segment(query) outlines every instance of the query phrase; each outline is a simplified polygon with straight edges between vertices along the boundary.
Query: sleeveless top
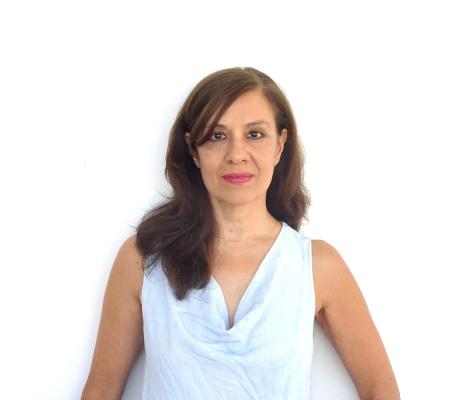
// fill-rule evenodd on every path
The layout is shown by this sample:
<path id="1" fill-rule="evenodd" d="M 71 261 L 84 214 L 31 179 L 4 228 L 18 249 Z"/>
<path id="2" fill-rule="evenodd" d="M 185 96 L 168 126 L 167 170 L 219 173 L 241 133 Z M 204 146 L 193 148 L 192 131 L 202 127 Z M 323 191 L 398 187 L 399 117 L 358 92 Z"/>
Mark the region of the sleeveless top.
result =
<path id="1" fill-rule="evenodd" d="M 241 298 L 235 313 L 233 326 L 229 328 L 228 315 L 223 293 L 217 281 L 212 277 L 204 289 L 193 289 L 184 300 L 176 300 L 158 259 L 148 274 L 144 274 L 141 296 L 142 304 L 145 357 L 145 368 L 141 400 L 310 400 L 310 378 L 313 350 L 313 331 L 315 312 L 315 298 L 312 269 L 311 239 L 282 221 L 282 228 L 257 270 Z"/>

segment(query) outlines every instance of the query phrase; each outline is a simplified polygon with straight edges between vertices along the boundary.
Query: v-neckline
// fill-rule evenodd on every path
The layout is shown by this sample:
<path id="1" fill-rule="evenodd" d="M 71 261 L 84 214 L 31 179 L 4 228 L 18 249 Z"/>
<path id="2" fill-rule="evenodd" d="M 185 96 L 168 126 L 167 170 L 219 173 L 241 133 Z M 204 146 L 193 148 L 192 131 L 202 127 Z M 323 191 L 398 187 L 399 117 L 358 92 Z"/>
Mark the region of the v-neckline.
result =
<path id="1" fill-rule="evenodd" d="M 229 316 L 229 312 L 223 291 L 220 285 L 217 281 L 212 274 L 210 275 L 211 281 L 215 286 L 220 298 L 219 302 L 220 302 L 221 313 L 225 319 L 225 331 L 229 333 L 230 332 L 235 329 L 236 325 L 242 320 L 240 319 L 237 320 L 238 313 L 250 290 L 255 285 L 257 281 L 260 277 L 267 263 L 267 261 L 278 245 L 279 242 L 286 225 L 285 221 L 278 221 L 282 224 L 277 236 L 263 258 L 261 262 L 258 266 L 253 276 L 249 282 L 240 299 L 235 309 L 233 320 L 233 326 L 230 327 Z"/>

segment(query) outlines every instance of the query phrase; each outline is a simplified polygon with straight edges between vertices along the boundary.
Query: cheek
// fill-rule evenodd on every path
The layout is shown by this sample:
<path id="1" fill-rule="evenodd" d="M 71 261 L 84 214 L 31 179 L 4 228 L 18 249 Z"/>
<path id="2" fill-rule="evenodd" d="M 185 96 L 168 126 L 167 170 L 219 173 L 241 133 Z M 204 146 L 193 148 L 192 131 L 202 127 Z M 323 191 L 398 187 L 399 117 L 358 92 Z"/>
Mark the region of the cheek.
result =
<path id="1" fill-rule="evenodd" d="M 219 173 L 220 170 L 219 165 L 214 159 L 206 157 L 200 159 L 203 161 L 200 164 L 200 170 L 203 180 L 207 186 L 214 183 L 216 181 L 220 178 Z"/>
<path id="2" fill-rule="evenodd" d="M 260 153 L 257 158 L 255 158 L 256 163 L 261 172 L 268 173 L 272 173 L 273 167 L 274 169 L 275 155 L 273 149 L 268 149 L 268 150 Z"/>
<path id="3" fill-rule="evenodd" d="M 262 144 L 257 147 L 248 150 L 248 155 L 246 164 L 251 170 L 255 172 L 256 177 L 269 177 L 272 175 L 275 165 L 275 152 L 276 150 L 273 145 L 268 143 L 264 145 Z M 200 167 L 204 182 L 216 182 L 221 180 L 220 172 L 229 169 L 229 164 L 227 167 L 226 156 L 226 148 L 218 147 L 198 154 L 201 160 Z"/>

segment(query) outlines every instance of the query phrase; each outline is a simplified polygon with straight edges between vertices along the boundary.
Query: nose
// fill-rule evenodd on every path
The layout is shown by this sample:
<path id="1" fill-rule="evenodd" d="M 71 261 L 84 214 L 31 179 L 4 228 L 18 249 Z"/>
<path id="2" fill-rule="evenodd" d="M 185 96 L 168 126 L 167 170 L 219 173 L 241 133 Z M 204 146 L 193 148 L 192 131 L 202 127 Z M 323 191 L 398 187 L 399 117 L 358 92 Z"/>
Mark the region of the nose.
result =
<path id="1" fill-rule="evenodd" d="M 229 164 L 229 162 L 238 163 L 248 160 L 248 152 L 246 147 L 245 140 L 234 138 L 228 140 L 226 152 L 226 160 Z"/>

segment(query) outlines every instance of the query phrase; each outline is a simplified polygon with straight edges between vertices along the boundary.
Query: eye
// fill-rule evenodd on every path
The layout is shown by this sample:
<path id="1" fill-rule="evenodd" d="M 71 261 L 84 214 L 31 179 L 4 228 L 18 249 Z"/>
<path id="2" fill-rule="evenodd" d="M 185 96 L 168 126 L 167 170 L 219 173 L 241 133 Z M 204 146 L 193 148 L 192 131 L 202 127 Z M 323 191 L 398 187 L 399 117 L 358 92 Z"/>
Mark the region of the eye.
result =
<path id="1" fill-rule="evenodd" d="M 258 133 L 262 136 L 259 137 L 263 137 L 265 135 L 263 134 L 259 131 L 255 130 L 252 131 L 250 131 L 250 134 L 254 133 Z M 253 138 L 260 138 L 258 137 L 254 137 L 253 135 Z"/>
<path id="2" fill-rule="evenodd" d="M 217 136 L 225 134 L 223 132 L 217 131 L 215 132 L 213 132 L 212 135 L 211 135 L 209 140 L 215 141 L 219 141 L 217 140 L 211 139 L 214 138 L 218 139 L 217 138 Z"/>
<path id="3" fill-rule="evenodd" d="M 223 135 L 224 133 L 225 132 L 217 131 L 212 133 L 209 140 L 212 141 L 220 141 L 220 137 L 219 140 L 214 140 L 220 135 Z M 251 137 L 255 139 L 258 139 L 263 137 L 265 135 L 259 131 L 255 130 L 253 130 L 248 133 L 250 134 L 258 134 L 262 135 L 258 137 L 252 135 Z M 215 139 L 213 139 L 214 137 Z"/>

